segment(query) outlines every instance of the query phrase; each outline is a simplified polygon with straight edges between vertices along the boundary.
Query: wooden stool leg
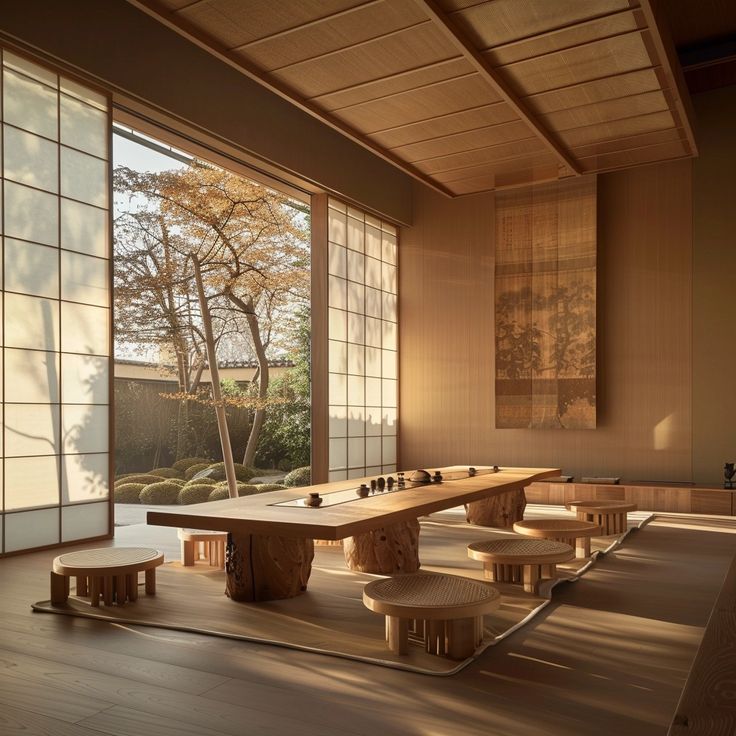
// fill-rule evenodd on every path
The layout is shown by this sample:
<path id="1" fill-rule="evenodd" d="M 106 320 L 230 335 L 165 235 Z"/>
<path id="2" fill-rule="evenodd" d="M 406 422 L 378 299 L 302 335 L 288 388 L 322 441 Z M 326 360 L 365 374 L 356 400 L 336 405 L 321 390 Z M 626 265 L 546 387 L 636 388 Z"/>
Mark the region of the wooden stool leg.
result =
<path id="1" fill-rule="evenodd" d="M 58 574 L 52 571 L 50 574 L 50 602 L 53 604 L 62 604 L 67 601 L 69 594 L 69 578 L 66 576 Z"/>
<path id="2" fill-rule="evenodd" d="M 536 593 L 538 589 L 539 577 L 539 565 L 533 564 L 523 565 L 523 576 L 524 590 L 529 593 Z"/>
<path id="3" fill-rule="evenodd" d="M 476 647 L 476 622 L 475 618 L 462 618 L 453 620 L 446 621 L 447 635 L 447 656 L 452 659 L 459 660 L 466 659 L 474 654 Z"/>
<path id="4" fill-rule="evenodd" d="M 103 599 L 106 606 L 112 605 L 114 601 L 113 577 L 108 576 L 103 578 Z"/>
<path id="5" fill-rule="evenodd" d="M 426 641 L 427 652 L 431 654 L 444 655 L 446 651 L 445 640 L 445 621 L 437 620 L 430 620 L 425 623 Z"/>
<path id="6" fill-rule="evenodd" d="M 147 595 L 154 595 L 156 592 L 156 568 L 150 568 L 145 571 L 145 591 Z"/>
<path id="7" fill-rule="evenodd" d="M 192 566 L 195 562 L 195 543 L 190 540 L 181 540 L 181 557 L 183 566 Z"/>
<path id="8" fill-rule="evenodd" d="M 127 590 L 127 575 L 118 575 L 115 579 L 115 593 L 116 603 L 119 605 L 124 605 L 128 599 Z"/>
<path id="9" fill-rule="evenodd" d="M 576 558 L 584 558 L 590 556 L 590 537 L 578 537 L 575 544 L 576 554 Z"/>
<path id="10" fill-rule="evenodd" d="M 138 597 L 138 573 L 132 573 L 127 576 L 127 582 L 126 586 L 128 598 L 131 602 L 137 601 Z"/>
<path id="11" fill-rule="evenodd" d="M 89 576 L 89 590 L 90 602 L 93 607 L 98 607 L 101 590 L 101 578 L 98 576 Z"/>
<path id="12" fill-rule="evenodd" d="M 399 655 L 404 655 L 408 654 L 408 619 L 401 618 L 394 616 L 386 616 L 386 624 L 388 645 L 392 652 Z"/>
<path id="13" fill-rule="evenodd" d="M 88 595 L 88 584 L 86 575 L 80 577 L 76 577 L 76 595 L 79 596 L 84 597 Z"/>
<path id="14" fill-rule="evenodd" d="M 483 565 L 484 574 L 484 578 L 490 581 L 496 581 L 496 572 L 495 570 L 496 566 L 492 563 L 488 562 L 484 562 Z"/>

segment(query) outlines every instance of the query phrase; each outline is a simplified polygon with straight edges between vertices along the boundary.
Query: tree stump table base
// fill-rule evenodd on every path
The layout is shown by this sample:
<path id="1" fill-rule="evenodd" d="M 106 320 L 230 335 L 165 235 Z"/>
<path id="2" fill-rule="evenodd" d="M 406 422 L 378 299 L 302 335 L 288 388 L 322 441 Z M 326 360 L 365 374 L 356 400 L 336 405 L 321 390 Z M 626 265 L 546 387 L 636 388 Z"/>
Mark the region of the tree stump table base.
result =
<path id="1" fill-rule="evenodd" d="M 306 591 L 314 553 L 314 545 L 311 539 L 231 533 L 228 538 L 226 561 L 226 593 L 233 601 L 246 602 L 277 600 L 295 597 Z"/>
<path id="2" fill-rule="evenodd" d="M 419 569 L 418 543 L 420 527 L 418 519 L 382 527 L 345 539 L 343 546 L 346 563 L 349 569 L 360 572 L 379 574 L 412 573 Z"/>
<path id="3" fill-rule="evenodd" d="M 520 488 L 469 503 L 465 505 L 467 522 L 475 525 L 498 528 L 511 528 L 515 522 L 523 519 L 526 502 L 524 490 Z"/>

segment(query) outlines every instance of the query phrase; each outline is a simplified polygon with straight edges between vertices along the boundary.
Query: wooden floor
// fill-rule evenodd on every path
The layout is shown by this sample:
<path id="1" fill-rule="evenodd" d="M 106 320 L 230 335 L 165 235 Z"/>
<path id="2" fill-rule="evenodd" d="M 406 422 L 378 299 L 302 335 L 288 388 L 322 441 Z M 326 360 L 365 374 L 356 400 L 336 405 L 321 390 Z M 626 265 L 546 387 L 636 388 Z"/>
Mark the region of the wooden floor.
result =
<path id="1" fill-rule="evenodd" d="M 452 678 L 434 678 L 279 648 L 150 629 L 135 629 L 92 621 L 29 612 L 30 602 L 46 597 L 52 551 L 0 560 L 0 732 L 3 736 L 133 734 L 137 736 L 304 735 L 345 734 L 427 736 L 487 734 L 538 736 L 665 734 L 707 620 L 736 547 L 734 528 L 664 519 L 629 537 L 626 546 L 602 561 L 580 582 L 558 586 L 553 603 L 532 624 L 482 655 L 478 662 Z M 130 544 L 145 537 L 142 527 L 120 528 L 117 544 Z M 175 547 L 175 538 L 161 540 L 165 551 Z"/>

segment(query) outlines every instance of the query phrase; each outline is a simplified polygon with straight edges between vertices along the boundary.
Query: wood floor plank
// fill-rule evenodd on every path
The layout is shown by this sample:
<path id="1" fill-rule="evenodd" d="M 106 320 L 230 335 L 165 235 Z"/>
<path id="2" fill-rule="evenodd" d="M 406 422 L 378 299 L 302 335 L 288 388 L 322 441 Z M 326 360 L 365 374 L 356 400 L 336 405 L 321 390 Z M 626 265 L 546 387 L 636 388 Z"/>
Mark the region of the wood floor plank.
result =
<path id="1" fill-rule="evenodd" d="M 0 735 L 5 736 L 98 736 L 98 732 L 87 728 L 80 724 L 68 723 L 58 719 L 45 716 L 26 710 L 22 710 L 5 704 L 0 711 Z"/>
<path id="2" fill-rule="evenodd" d="M 179 720 L 157 716 L 150 713 L 119 706 L 114 706 L 89 719 L 79 722 L 83 726 L 88 724 L 94 734 L 105 733 L 117 736 L 227 736 L 227 732 L 213 729 Z"/>

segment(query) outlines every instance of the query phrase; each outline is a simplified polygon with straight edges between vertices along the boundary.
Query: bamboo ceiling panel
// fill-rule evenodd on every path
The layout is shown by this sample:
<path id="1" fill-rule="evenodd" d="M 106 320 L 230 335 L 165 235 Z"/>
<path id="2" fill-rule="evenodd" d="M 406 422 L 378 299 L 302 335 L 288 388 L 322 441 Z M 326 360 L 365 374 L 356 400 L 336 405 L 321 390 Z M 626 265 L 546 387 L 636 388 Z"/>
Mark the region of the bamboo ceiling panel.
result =
<path id="1" fill-rule="evenodd" d="M 687 95 L 656 14 L 655 0 L 278 0 L 128 0 L 281 95 L 429 185 L 451 196 L 694 155 L 696 151 Z"/>

